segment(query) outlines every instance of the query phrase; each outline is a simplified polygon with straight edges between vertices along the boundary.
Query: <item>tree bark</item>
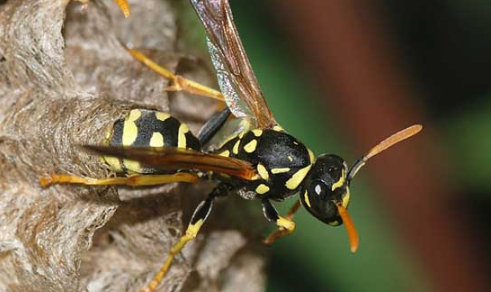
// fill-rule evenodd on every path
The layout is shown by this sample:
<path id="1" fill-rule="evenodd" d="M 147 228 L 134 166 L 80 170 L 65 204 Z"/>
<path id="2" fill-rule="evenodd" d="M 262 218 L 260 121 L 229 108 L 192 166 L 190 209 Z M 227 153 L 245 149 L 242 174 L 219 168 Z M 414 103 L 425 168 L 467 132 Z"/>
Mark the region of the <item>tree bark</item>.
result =
<path id="1" fill-rule="evenodd" d="M 122 117 L 132 108 L 149 108 L 167 111 L 189 124 L 193 133 L 216 109 L 216 102 L 179 93 L 166 94 L 167 81 L 157 76 L 130 57 L 122 43 L 141 49 L 166 67 L 206 84 L 213 84 L 213 74 L 199 61 L 174 52 L 178 41 L 176 12 L 170 1 L 132 1 L 132 18 L 125 20 L 112 1 L 91 1 L 84 10 L 79 3 L 66 0 L 0 0 L 0 291 L 92 291 L 136 291 L 148 282 L 161 265 L 171 245 L 176 242 L 196 205 L 214 186 L 208 182 L 193 186 L 183 184 L 143 189 L 58 185 L 43 189 L 39 186 L 38 179 L 51 173 L 62 173 L 95 177 L 105 177 L 111 174 L 97 158 L 82 151 L 76 145 L 102 143 L 106 132 L 116 120 Z M 264 286 L 264 252 L 260 246 L 259 232 L 262 228 L 259 205 L 252 211 L 243 207 L 248 204 L 232 196 L 216 205 L 201 235 L 184 250 L 183 255 L 178 257 L 157 291 L 262 291 Z"/>

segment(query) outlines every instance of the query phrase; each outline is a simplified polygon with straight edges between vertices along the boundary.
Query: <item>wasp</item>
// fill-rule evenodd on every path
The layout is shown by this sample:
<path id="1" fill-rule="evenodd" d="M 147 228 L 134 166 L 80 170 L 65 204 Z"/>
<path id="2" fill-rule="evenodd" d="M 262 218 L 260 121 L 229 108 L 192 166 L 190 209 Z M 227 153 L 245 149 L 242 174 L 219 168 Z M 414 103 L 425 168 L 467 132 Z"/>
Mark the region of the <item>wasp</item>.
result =
<path id="1" fill-rule="evenodd" d="M 371 158 L 395 144 L 416 134 L 423 129 L 421 125 L 413 125 L 387 138 L 371 149 L 350 167 L 340 156 L 332 154 L 315 155 L 307 146 L 283 129 L 276 121 L 262 93 L 234 24 L 231 9 L 227 0 L 190 0 L 206 31 L 208 48 L 217 76 L 220 92 L 179 76 L 160 66 L 136 50 L 128 50 L 131 55 L 164 77 L 171 80 L 170 90 L 184 91 L 226 101 L 227 108 L 210 119 L 195 137 L 188 127 L 167 113 L 142 109 L 132 109 L 126 117 L 115 122 L 107 137 L 107 145 L 85 145 L 84 148 L 97 154 L 116 172 L 128 175 L 112 178 L 98 179 L 56 174 L 40 179 L 43 186 L 55 183 L 78 183 L 88 185 L 105 185 L 118 184 L 136 186 L 163 184 L 173 182 L 187 182 L 194 183 L 200 180 L 212 180 L 217 182 L 216 186 L 196 208 L 184 234 L 172 247 L 161 269 L 143 291 L 154 291 L 169 270 L 175 256 L 184 248 L 187 243 L 195 238 L 212 210 L 214 199 L 234 193 L 245 199 L 260 200 L 265 218 L 278 228 L 263 241 L 268 244 L 295 231 L 294 215 L 301 206 L 319 220 L 331 226 L 344 225 L 347 230 L 351 251 L 355 253 L 359 245 L 359 239 L 354 225 L 347 211 L 351 199 L 350 184 L 358 172 Z M 287 214 L 282 216 L 278 212 L 271 201 L 282 201 L 297 194 L 298 198 Z"/>

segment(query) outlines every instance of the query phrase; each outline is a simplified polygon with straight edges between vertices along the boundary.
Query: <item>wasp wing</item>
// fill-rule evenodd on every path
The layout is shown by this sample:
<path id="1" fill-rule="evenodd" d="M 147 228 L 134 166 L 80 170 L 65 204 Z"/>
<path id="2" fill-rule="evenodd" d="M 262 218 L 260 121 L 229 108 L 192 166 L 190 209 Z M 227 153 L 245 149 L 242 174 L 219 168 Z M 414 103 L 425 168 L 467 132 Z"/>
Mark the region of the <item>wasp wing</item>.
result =
<path id="1" fill-rule="evenodd" d="M 113 146 L 106 146 L 84 145 L 83 148 L 97 154 L 111 156 L 133 160 L 152 167 L 152 168 L 166 170 L 177 170 L 182 169 L 208 171 L 235 176 L 243 179 L 250 180 L 256 173 L 255 168 L 248 162 L 241 160 L 218 155 L 174 147 L 135 147 Z"/>
<path id="2" fill-rule="evenodd" d="M 208 37 L 207 42 L 212 61 L 217 73 L 219 85 L 227 103 L 233 114 L 237 117 L 246 117 L 252 120 L 254 125 L 261 128 L 269 128 L 277 124 L 265 100 L 242 44 L 235 26 L 228 0 L 190 0 L 203 24 Z"/>

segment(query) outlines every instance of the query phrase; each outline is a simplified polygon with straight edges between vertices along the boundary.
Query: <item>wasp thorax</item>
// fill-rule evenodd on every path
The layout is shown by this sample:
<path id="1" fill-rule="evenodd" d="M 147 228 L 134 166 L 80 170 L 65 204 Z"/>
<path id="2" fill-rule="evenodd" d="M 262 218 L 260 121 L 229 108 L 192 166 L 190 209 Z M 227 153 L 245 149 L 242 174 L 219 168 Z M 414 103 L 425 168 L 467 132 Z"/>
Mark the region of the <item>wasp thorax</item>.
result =
<path id="1" fill-rule="evenodd" d="M 336 155 L 327 155 L 325 154 L 318 157 L 307 177 L 300 192 L 301 201 L 307 210 L 318 219 L 333 226 L 341 225 L 342 221 L 337 208 L 336 204 L 340 204 L 346 208 L 349 202 L 349 190 L 346 178 L 347 170 L 347 166 L 344 160 L 340 157 Z"/>

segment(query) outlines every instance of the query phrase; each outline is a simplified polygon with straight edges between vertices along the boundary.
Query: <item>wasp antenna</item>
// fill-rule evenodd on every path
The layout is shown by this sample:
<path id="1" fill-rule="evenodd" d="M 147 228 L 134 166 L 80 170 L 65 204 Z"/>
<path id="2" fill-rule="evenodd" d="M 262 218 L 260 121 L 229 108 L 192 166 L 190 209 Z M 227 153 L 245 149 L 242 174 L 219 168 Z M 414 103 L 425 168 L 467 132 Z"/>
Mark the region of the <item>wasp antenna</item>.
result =
<path id="1" fill-rule="evenodd" d="M 398 143 L 415 135 L 420 132 L 423 128 L 423 126 L 419 124 L 416 124 L 400 131 L 396 133 L 385 139 L 375 146 L 368 151 L 368 153 L 358 160 L 356 162 L 349 171 L 347 178 L 349 183 L 351 180 L 366 163 L 369 159 L 375 156 L 385 150 Z"/>
<path id="2" fill-rule="evenodd" d="M 336 203 L 337 209 L 338 209 L 338 213 L 341 218 L 346 229 L 348 234 L 350 245 L 350 249 L 353 254 L 357 251 L 359 244 L 359 238 L 355 227 L 353 222 L 346 209 L 342 204 L 343 203 Z"/>

